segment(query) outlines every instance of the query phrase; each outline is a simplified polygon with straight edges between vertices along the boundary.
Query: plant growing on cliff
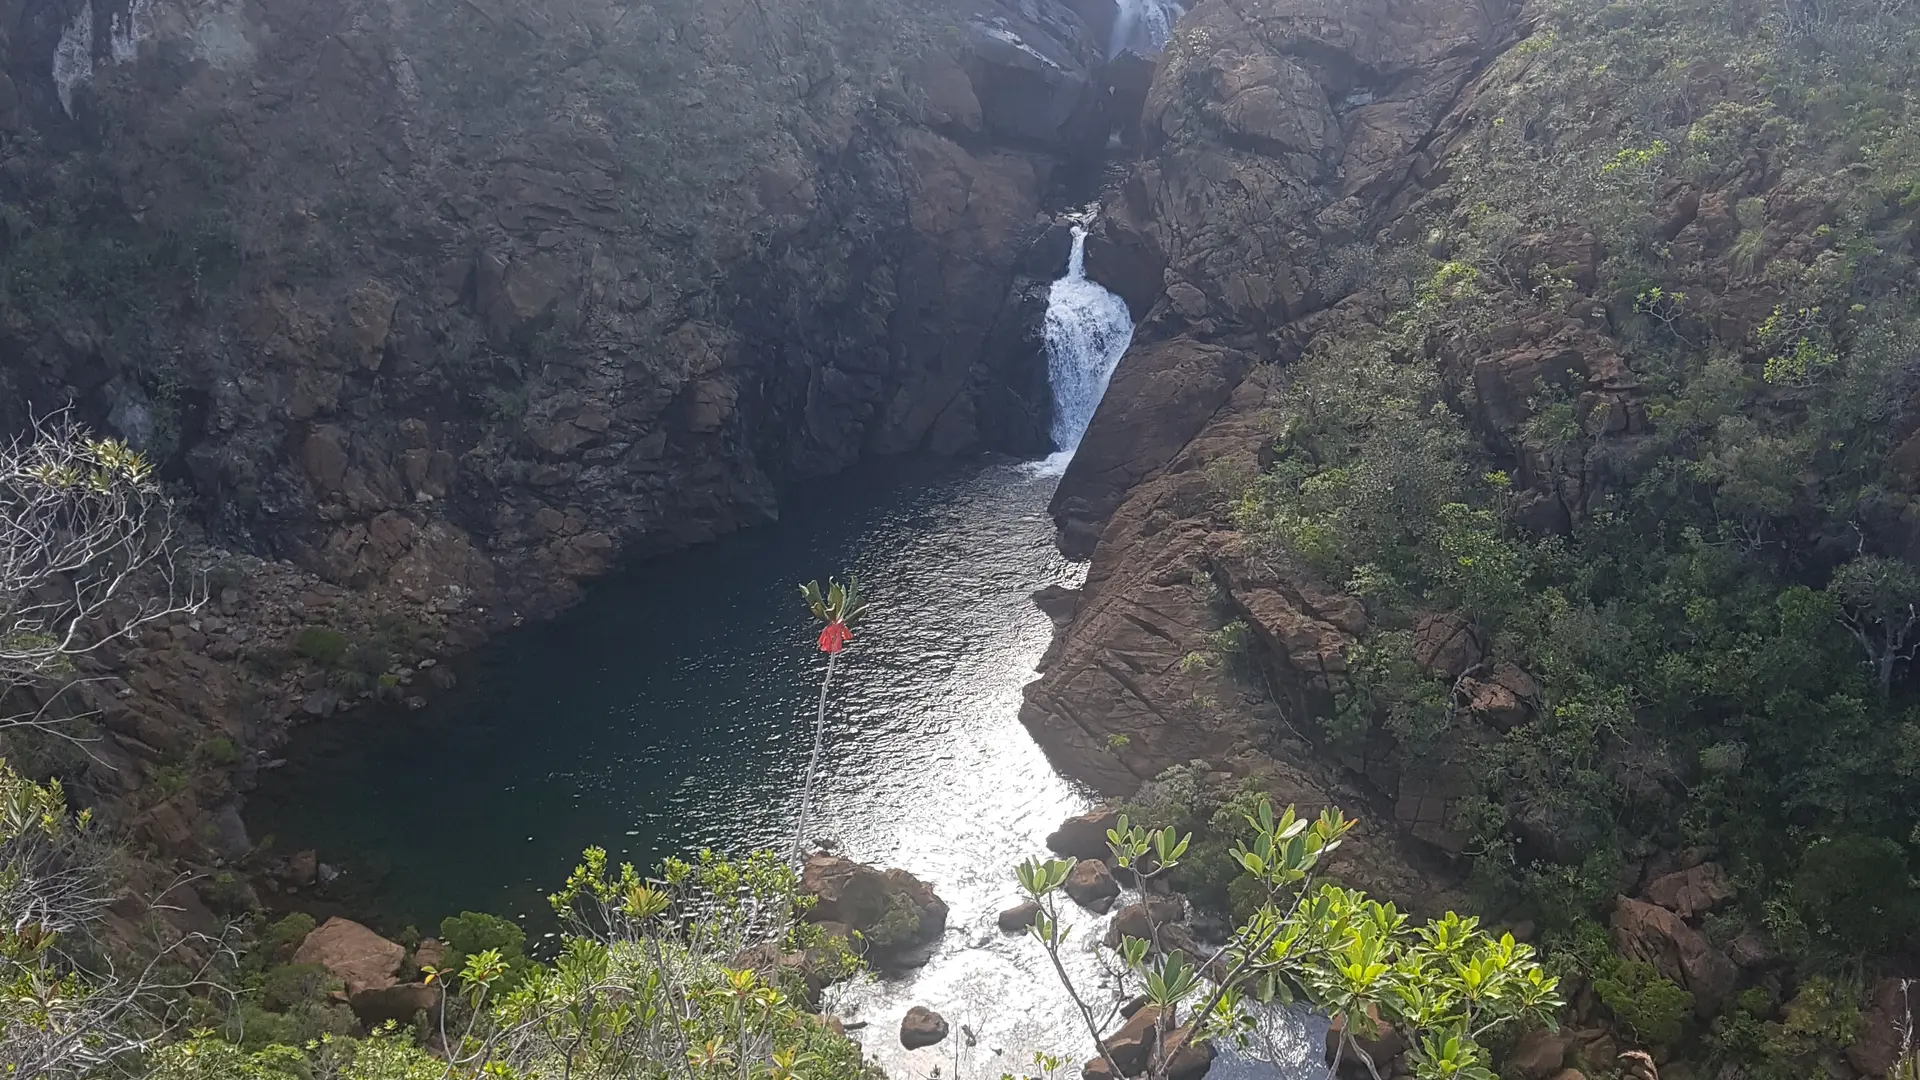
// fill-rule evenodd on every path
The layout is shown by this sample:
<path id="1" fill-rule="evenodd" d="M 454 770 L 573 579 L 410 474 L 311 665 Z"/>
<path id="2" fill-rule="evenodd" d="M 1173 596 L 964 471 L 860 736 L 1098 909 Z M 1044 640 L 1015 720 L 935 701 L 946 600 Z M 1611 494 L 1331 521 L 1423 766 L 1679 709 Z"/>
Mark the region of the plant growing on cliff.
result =
<path id="1" fill-rule="evenodd" d="M 817 581 L 811 581 L 800 587 L 801 594 L 813 616 L 824 624 L 818 638 L 818 648 L 829 657 L 819 694 L 811 755 L 803 784 L 801 805 L 790 860 L 797 864 L 804 850 L 808 820 L 823 744 L 827 700 L 840 653 L 852 641 L 851 624 L 866 612 L 866 604 L 860 596 L 857 577 L 850 574 L 845 586 L 832 579 L 824 593 Z"/>
<path id="2" fill-rule="evenodd" d="M 123 954 L 113 961 L 95 937 L 104 913 L 118 891 L 106 872 L 109 851 L 87 812 L 71 813 L 59 783 L 37 784 L 20 775 L 0 757 L 0 1075 L 12 1080 L 86 1076 L 142 1052 L 168 1036 L 184 1014 L 181 991 L 200 982 L 206 968 L 184 976 L 163 974 L 178 968 L 174 949 L 140 960 Z"/>
<path id="3" fill-rule="evenodd" d="M 500 949 L 473 951 L 446 980 L 456 991 L 439 1032 L 454 1071 L 493 1076 L 653 1076 L 683 1080 L 737 1080 L 742 1076 L 779 1080 L 851 1078 L 862 1071 L 858 1047 L 830 1031 L 811 1008 L 809 979 L 845 975 L 854 964 L 848 954 L 798 918 L 805 907 L 792 868 L 770 852 L 734 861 L 705 852 L 693 861 L 671 859 L 645 878 L 630 863 L 612 868 L 603 849 L 587 849 L 582 862 L 549 902 L 567 930 L 552 965 L 527 965 L 515 980 Z"/>
<path id="4" fill-rule="evenodd" d="M 0 734 L 26 729 L 74 738 L 62 728 L 64 691 L 75 685 L 75 662 L 129 637 L 143 627 L 195 606 L 197 594 L 175 568 L 171 511 L 147 460 L 120 441 L 94 437 L 64 412 L 38 420 L 28 434 L 0 450 L 0 701 L 16 700 L 12 692 L 23 687 L 53 687 L 36 707 L 0 717 Z"/>
<path id="5" fill-rule="evenodd" d="M 1204 1039 L 1254 1040 L 1259 1014 L 1276 1005 L 1304 1002 L 1332 1017 L 1340 1031 L 1333 1068 L 1348 1054 L 1375 1068 L 1361 1041 L 1391 1026 L 1407 1039 L 1415 1075 L 1422 1080 L 1493 1080 L 1483 1040 L 1502 1027 L 1553 1022 L 1558 981 L 1535 962 L 1532 948 L 1505 934 L 1496 939 L 1478 929 L 1478 919 L 1453 914 L 1415 927 L 1404 914 L 1357 891 L 1315 881 L 1321 860 L 1338 847 L 1355 823 L 1331 808 L 1313 820 L 1299 817 L 1292 806 L 1277 815 L 1264 799 L 1246 818 L 1251 836 L 1233 847 L 1232 856 L 1260 894 L 1258 906 L 1220 949 L 1189 958 L 1147 902 L 1143 907 L 1149 938 L 1122 936 L 1118 950 L 1129 975 L 1154 1009 L 1154 1035 L 1137 1070 L 1117 1058 L 1090 1004 L 1068 974 L 1060 954 L 1067 935 L 1058 901 L 1075 861 L 1031 859 L 1017 869 L 1020 886 L 1041 909 L 1030 932 L 1041 943 L 1100 1051 L 1118 1075 L 1160 1080 L 1169 1075 L 1182 1048 Z M 1147 881 L 1178 868 L 1192 840 L 1170 827 L 1151 832 L 1121 818 L 1107 836 L 1114 866 Z"/>

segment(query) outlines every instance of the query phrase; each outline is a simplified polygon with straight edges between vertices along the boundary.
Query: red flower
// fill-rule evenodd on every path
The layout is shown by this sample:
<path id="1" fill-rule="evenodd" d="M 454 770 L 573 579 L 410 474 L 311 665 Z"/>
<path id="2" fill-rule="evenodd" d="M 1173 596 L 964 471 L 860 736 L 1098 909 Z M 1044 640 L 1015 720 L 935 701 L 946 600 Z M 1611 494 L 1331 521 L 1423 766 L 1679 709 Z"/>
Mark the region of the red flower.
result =
<path id="1" fill-rule="evenodd" d="M 844 622 L 836 620 L 828 623 L 822 631 L 818 640 L 820 651 L 831 654 L 838 654 L 853 637 Z"/>

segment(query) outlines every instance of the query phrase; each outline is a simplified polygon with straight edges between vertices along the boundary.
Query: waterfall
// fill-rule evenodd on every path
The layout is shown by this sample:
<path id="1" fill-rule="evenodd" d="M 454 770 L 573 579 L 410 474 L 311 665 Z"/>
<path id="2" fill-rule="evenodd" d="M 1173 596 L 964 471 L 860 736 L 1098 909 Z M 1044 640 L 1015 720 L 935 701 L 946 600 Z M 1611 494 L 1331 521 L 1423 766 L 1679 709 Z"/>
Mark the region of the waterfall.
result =
<path id="1" fill-rule="evenodd" d="M 1119 0 L 1118 11 L 1108 49 L 1109 59 L 1128 49 L 1149 57 L 1156 55 L 1166 44 L 1174 24 L 1183 10 L 1174 0 Z"/>
<path id="2" fill-rule="evenodd" d="M 1041 472 L 1061 472 L 1073 455 L 1118 362 L 1130 343 L 1133 324 L 1125 301 L 1084 275 L 1086 229 L 1077 225 L 1072 229 L 1072 247 L 1067 271 L 1050 286 L 1044 328 L 1053 406 L 1050 434 L 1057 451 L 1041 465 Z"/>

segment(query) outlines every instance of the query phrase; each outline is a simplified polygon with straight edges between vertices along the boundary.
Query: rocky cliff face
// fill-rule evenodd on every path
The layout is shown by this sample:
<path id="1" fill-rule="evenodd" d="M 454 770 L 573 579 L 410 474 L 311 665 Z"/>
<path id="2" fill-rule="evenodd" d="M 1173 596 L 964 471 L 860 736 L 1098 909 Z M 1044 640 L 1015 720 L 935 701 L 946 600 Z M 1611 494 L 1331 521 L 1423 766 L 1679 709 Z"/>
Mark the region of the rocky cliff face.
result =
<path id="1" fill-rule="evenodd" d="M 95 681 L 68 701 L 94 712 L 113 737 L 76 770 L 161 852 L 236 855 L 246 844 L 226 797 L 288 717 L 324 717 L 375 691 L 410 697 L 431 686 L 429 664 L 524 616 L 554 611 L 618 559 L 689 544 L 774 515 L 781 482 L 832 473 L 866 455 L 1044 450 L 1049 406 L 1033 285 L 1054 270 L 1022 262 L 1049 222 L 1042 209 L 1087 189 L 1112 129 L 1104 69 L 1111 4 L 981 0 L 660 0 L 656 2 L 439 0 L 321 5 L 265 0 L 0 0 L 0 430 L 71 403 L 93 426 L 125 437 L 160 460 L 208 544 L 194 559 L 213 575 L 209 607 L 88 662 Z M 366 662 L 316 659 L 294 639 L 312 627 Z"/>
<path id="2" fill-rule="evenodd" d="M 1071 8 L 1046 4 L 573 2 L 312 5 L 153 0 L 16 0 L 5 5 L 0 116 L 5 162 L 4 422 L 75 399 L 91 418 L 162 455 L 219 535 L 348 587 L 398 590 L 423 602 L 549 609 L 621 554 L 680 546 L 771 515 L 781 480 L 831 473 L 872 452 L 1042 449 L 1047 416 L 1043 365 L 997 324 L 1043 204 L 1069 189 L 1107 140 L 1104 46 Z"/>
<path id="3" fill-rule="evenodd" d="M 1881 189 L 1906 189 L 1910 158 L 1775 131 L 1831 131 L 1818 86 L 1849 78 L 1871 95 L 1871 43 L 1911 41 L 1912 25 L 1862 8 L 1798 30 L 1710 7 L 1597 16 L 1581 5 L 1204 0 L 1185 16 L 1144 100 L 1141 159 L 1109 193 L 1088 249 L 1089 274 L 1123 294 L 1143 321 L 1053 501 L 1063 550 L 1092 559 L 1088 578 L 1022 714 L 1061 769 L 1115 793 L 1194 757 L 1248 775 L 1280 768 L 1275 790 L 1309 804 L 1342 798 L 1433 847 L 1458 853 L 1466 836 L 1460 811 L 1473 785 L 1466 759 L 1541 722 L 1542 685 L 1457 614 L 1393 610 L 1420 677 L 1444 687 L 1454 724 L 1436 752 L 1411 762 L 1377 726 L 1360 747 L 1310 748 L 1379 612 L 1238 529 L 1230 501 L 1275 460 L 1275 410 L 1297 360 L 1419 326 L 1424 337 L 1397 338 L 1392 361 L 1430 373 L 1471 447 L 1472 467 L 1499 477 L 1511 526 L 1525 537 L 1563 537 L 1624 498 L 1655 454 L 1744 461 L 1739 473 L 1703 479 L 1797 561 L 1787 580 L 1821 588 L 1825 569 L 1862 551 L 1912 556 L 1913 370 L 1909 354 L 1874 342 L 1908 315 L 1914 204 Z M 1676 372 L 1709 357 L 1740 394 L 1719 398 L 1729 441 L 1656 444 L 1652 383 L 1673 401 Z M 1508 807 L 1521 850 L 1565 862 L 1580 858 L 1578 830 Z M 1609 781 L 1644 804 L 1673 799 L 1678 764 L 1622 761 Z M 1823 489 L 1821 446 L 1854 459 L 1877 493 L 1859 500 Z M 1425 324 L 1446 271 L 1475 278 L 1474 304 Z M 1799 97 L 1738 116 L 1768 95 L 1769 66 L 1807 64 Z M 1849 348 L 1858 356 L 1849 386 L 1809 391 L 1808 364 L 1837 369 Z M 1813 439 L 1792 417 L 1831 408 L 1845 437 Z M 1784 446 L 1795 468 L 1762 466 L 1757 455 Z M 1722 62 L 1721 37 L 1758 59 Z M 1842 309 L 1861 321 L 1828 329 L 1824 317 Z"/>
<path id="4" fill-rule="evenodd" d="M 1362 315 L 1359 302 L 1340 303 L 1349 284 L 1328 271 L 1334 251 L 1392 225 L 1432 167 L 1430 147 L 1476 75 L 1513 34 L 1512 11 L 1471 2 L 1322 4 L 1299 0 L 1207 0 L 1187 14 L 1155 75 L 1140 123 L 1146 154 L 1107 201 L 1088 248 L 1089 274 L 1122 294 L 1142 320 L 1052 504 L 1063 551 L 1093 560 L 1073 618 L 1028 691 L 1023 718 L 1061 768 L 1109 792 L 1124 793 L 1168 767 L 1198 759 L 1265 778 L 1278 796 L 1310 807 L 1337 804 L 1378 822 L 1394 818 L 1393 800 L 1322 763 L 1303 735 L 1330 703 L 1326 675 L 1343 669 L 1345 647 L 1367 622 L 1363 605 L 1324 586 L 1280 574 L 1240 547 L 1227 522 L 1226 479 L 1252 476 L 1270 439 L 1264 411 L 1280 368 L 1314 337 Z M 1433 894 L 1405 869 L 1421 859 L 1377 827 L 1374 842 L 1346 873 L 1388 895 L 1431 903 Z M 1215 632 L 1238 617 L 1254 629 L 1252 672 L 1225 669 Z"/>

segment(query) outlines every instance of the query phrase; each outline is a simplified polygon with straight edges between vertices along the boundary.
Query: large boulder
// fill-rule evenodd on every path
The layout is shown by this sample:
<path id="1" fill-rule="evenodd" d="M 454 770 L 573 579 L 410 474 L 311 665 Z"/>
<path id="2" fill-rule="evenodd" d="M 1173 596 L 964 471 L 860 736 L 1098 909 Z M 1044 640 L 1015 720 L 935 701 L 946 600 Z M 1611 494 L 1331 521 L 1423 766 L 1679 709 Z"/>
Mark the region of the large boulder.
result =
<path id="1" fill-rule="evenodd" d="M 903 1019 L 900 1030 L 900 1040 L 903 1047 L 910 1050 L 934 1045 L 944 1040 L 949 1033 L 949 1024 L 941 1015 L 921 1006 L 915 1006 L 910 1008 Z"/>
<path id="2" fill-rule="evenodd" d="M 1705 862 L 1691 868 L 1662 876 L 1649 883 L 1644 891 L 1644 898 L 1687 919 L 1709 912 L 1734 897 L 1735 890 L 1724 871 L 1717 863 Z"/>
<path id="3" fill-rule="evenodd" d="M 869 963 L 882 970 L 922 965 L 946 927 L 948 907 L 927 884 L 901 869 L 882 870 L 836 855 L 814 855 L 807 860 L 801 875 L 801 891 L 817 899 L 806 918 L 817 923 L 839 923 L 860 934 Z"/>
<path id="4" fill-rule="evenodd" d="M 1001 931 L 1011 933 L 1023 931 L 1034 925 L 1041 911 L 1039 904 L 1031 900 L 1025 900 L 1012 907 L 1001 911 L 997 918 L 997 925 Z"/>
<path id="5" fill-rule="evenodd" d="M 406 956 L 405 947 L 382 937 L 362 924 L 335 916 L 307 935 L 292 958 L 295 964 L 315 964 L 321 966 L 342 980 L 350 998 L 367 991 L 383 990 L 398 985 L 397 975 Z"/>
<path id="6" fill-rule="evenodd" d="M 1536 1029 L 1522 1035 L 1516 1043 L 1506 1062 L 1526 1080 L 1548 1080 L 1561 1072 L 1574 1040 L 1571 1031 Z"/>
<path id="7" fill-rule="evenodd" d="M 1148 1005 L 1137 1010 L 1115 1031 L 1103 1039 L 1111 1058 L 1095 1057 L 1083 1067 L 1083 1080 L 1115 1080 L 1116 1076 L 1138 1076 L 1145 1070 L 1158 1042 L 1157 1025 L 1161 1014 L 1158 1006 Z M 1167 1033 L 1165 1044 L 1160 1050 L 1169 1080 L 1198 1080 L 1209 1068 L 1215 1052 L 1209 1041 L 1193 1041 L 1191 1027 L 1181 1027 Z"/>
<path id="8" fill-rule="evenodd" d="M 1163 928 L 1171 925 L 1184 916 L 1184 907 L 1177 898 L 1165 897 L 1127 904 L 1118 910 L 1109 924 L 1104 940 L 1108 947 L 1117 949 L 1123 937 L 1134 937 L 1150 941 L 1155 927 Z"/>
<path id="9" fill-rule="evenodd" d="M 1377 1010 L 1370 1010 L 1368 1023 L 1361 1026 L 1371 1030 L 1357 1030 L 1343 1048 L 1342 1043 L 1346 1033 L 1347 1019 L 1344 1015 L 1335 1017 L 1329 1025 L 1326 1034 L 1325 1056 L 1329 1065 L 1338 1059 L 1340 1075 L 1358 1080 L 1376 1074 L 1384 1076 L 1397 1072 L 1393 1066 L 1406 1050 L 1405 1042 L 1397 1030 L 1380 1022 Z"/>
<path id="10" fill-rule="evenodd" d="M 1738 981 L 1739 967 L 1698 931 L 1688 926 L 1677 914 L 1662 907 L 1622 896 L 1617 898 L 1611 922 L 1615 944 L 1623 954 L 1650 964 L 1662 975 L 1693 993 L 1697 1012 L 1703 1017 L 1715 1016 L 1730 997 Z"/>
<path id="11" fill-rule="evenodd" d="M 1119 811 L 1111 806 L 1069 818 L 1045 839 L 1047 847 L 1056 854 L 1079 859 L 1106 859 L 1110 854 L 1106 833 L 1117 826 Z"/>
<path id="12" fill-rule="evenodd" d="M 1103 914 L 1109 909 L 1120 892 L 1120 886 L 1105 863 L 1097 859 L 1080 859 L 1071 869 L 1063 886 L 1069 897 L 1088 910 Z"/>
<path id="13" fill-rule="evenodd" d="M 443 1003 L 443 986 L 411 982 L 381 988 L 364 990 L 349 997 L 349 1006 L 358 1019 L 371 1028 L 390 1021 L 399 1024 L 410 1024 L 417 1015 L 424 1012 L 434 1015 Z"/>

